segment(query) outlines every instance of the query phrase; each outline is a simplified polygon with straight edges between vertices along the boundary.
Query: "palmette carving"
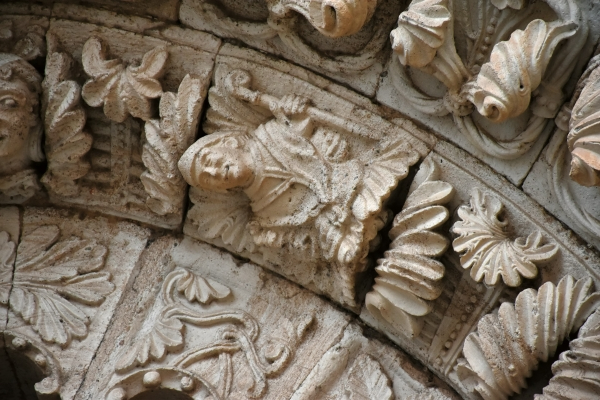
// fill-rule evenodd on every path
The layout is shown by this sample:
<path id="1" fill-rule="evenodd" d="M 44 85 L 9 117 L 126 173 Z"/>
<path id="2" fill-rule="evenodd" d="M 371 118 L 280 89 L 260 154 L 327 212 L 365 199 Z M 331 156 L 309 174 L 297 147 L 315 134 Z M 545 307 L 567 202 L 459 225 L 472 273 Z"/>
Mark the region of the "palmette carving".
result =
<path id="1" fill-rule="evenodd" d="M 23 237 L 18 247 L 14 276 L 9 304 L 10 308 L 37 332 L 44 341 L 56 343 L 64 347 L 68 346 L 74 338 L 84 338 L 87 334 L 87 326 L 90 321 L 85 311 L 74 303 L 80 303 L 93 306 L 102 303 L 105 297 L 113 291 L 114 286 L 110 281 L 110 273 L 102 271 L 106 255 L 106 248 L 92 240 L 86 240 L 73 237 L 59 241 L 59 227 L 52 225 L 47 225 L 36 229 Z"/>
<path id="2" fill-rule="evenodd" d="M 600 308 L 590 316 L 579 331 L 578 337 L 569 343 L 570 350 L 561 353 L 558 360 L 552 364 L 553 376 L 541 395 L 535 395 L 535 400 L 568 400 L 572 399 L 591 400 L 596 399 L 600 390 Z"/>
<path id="3" fill-rule="evenodd" d="M 345 388 L 348 400 L 376 399 L 381 400 L 390 400 L 394 399 L 394 394 L 391 388 L 391 382 L 382 369 L 379 363 L 372 357 L 367 354 L 361 354 L 354 362 L 349 372 L 345 386 Z"/>
<path id="4" fill-rule="evenodd" d="M 450 184 L 439 180 L 438 166 L 431 159 L 427 159 L 421 167 L 415 179 L 414 188 L 409 195 L 401 212 L 395 217 L 389 235 L 392 240 L 389 250 L 385 252 L 384 258 L 378 260 L 376 283 L 366 297 L 365 304 L 371 314 L 388 322 L 398 331 L 406 333 L 410 337 L 418 335 L 424 322 L 419 318 L 431 312 L 433 300 L 437 299 L 443 291 L 441 283 L 445 270 L 444 265 L 435 259 L 443 254 L 449 245 L 449 240 L 444 236 L 433 231 L 441 226 L 449 218 L 449 212 L 443 205 L 451 200 L 454 194 L 454 189 Z"/>
<path id="5" fill-rule="evenodd" d="M 84 158 L 91 148 L 93 140 L 91 135 L 83 130 L 87 119 L 85 113 L 80 103 L 80 95 L 81 87 L 73 80 L 68 79 L 71 72 L 73 61 L 69 55 L 65 53 L 54 51 L 48 57 L 46 64 L 46 75 L 42 84 L 44 92 L 43 110 L 45 133 L 45 150 L 49 168 L 40 181 L 50 190 L 64 196 L 78 195 L 79 188 L 75 185 L 75 181 L 87 174 L 90 169 L 90 163 Z"/>
<path id="6" fill-rule="evenodd" d="M 521 285 L 522 277 L 533 280 L 538 272 L 536 262 L 548 261 L 557 253 L 558 248 L 554 243 L 542 244 L 543 238 L 540 231 L 534 231 L 526 239 L 518 238 L 513 241 L 506 232 L 509 222 L 498 218 L 502 211 L 503 205 L 499 200 L 476 188 L 472 194 L 470 207 L 466 206 L 459 207 L 458 214 L 461 219 L 453 225 L 452 231 L 460 236 L 453 241 L 454 250 L 459 253 L 464 253 L 461 257 L 461 265 L 466 269 L 471 268 L 471 276 L 477 283 L 485 279 L 486 285 L 496 285 L 500 276 L 506 285 L 514 287 Z"/>
<path id="7" fill-rule="evenodd" d="M 221 299 L 226 297 L 231 293 L 228 288 L 218 283 L 196 275 L 185 269 L 181 268 L 171 272 L 165 279 L 160 293 L 165 304 L 158 317 L 146 333 L 127 349 L 120 357 L 115 367 L 115 371 L 124 372 L 138 366 L 144 366 L 154 360 L 162 360 L 167 353 L 181 348 L 184 343 L 182 332 L 183 326 L 183 321 L 193 318 L 193 312 L 179 305 L 175 297 L 176 292 L 182 293 L 189 303 L 196 301 L 201 304 L 208 304 L 214 299 Z M 204 318 L 203 323 L 210 324 L 208 319 Z"/>
<path id="8" fill-rule="evenodd" d="M 130 373 L 108 391 L 108 400 L 119 394 L 124 396 L 126 392 L 123 387 L 130 381 L 143 380 L 145 387 L 151 389 L 160 385 L 166 375 L 176 374 L 183 383 L 175 389 L 187 392 L 202 391 L 216 400 L 239 396 L 259 399 L 266 393 L 269 377 L 277 376 L 286 367 L 294 353 L 294 347 L 299 344 L 313 320 L 312 315 L 306 315 L 293 323 L 285 318 L 282 322 L 282 335 L 268 339 L 264 348 L 258 348 L 256 342 L 260 334 L 260 327 L 255 318 L 245 311 L 233 309 L 221 311 L 210 311 L 206 309 L 213 301 L 217 302 L 231 296 L 231 289 L 212 280 L 199 276 L 184 268 L 178 267 L 165 278 L 161 291 L 161 299 L 164 305 L 158 317 L 120 356 L 115 368 L 122 375 L 137 367 L 144 366 L 153 361 L 161 361 L 168 352 L 182 351 L 186 345 L 183 332 L 184 323 L 203 328 L 220 327 L 221 329 L 214 340 L 205 346 L 187 349 L 164 367 Z M 232 357 L 237 353 L 244 355 L 247 365 L 247 377 L 253 381 L 246 393 L 232 392 L 236 372 L 232 368 Z M 217 358 L 220 373 L 215 385 L 198 373 L 189 371 L 190 367 Z M 158 384 L 147 384 L 151 375 Z M 203 305 L 202 309 L 193 306 L 196 302 Z M 184 381 L 181 376 L 188 376 Z"/>
<path id="9" fill-rule="evenodd" d="M 564 99 L 563 88 L 576 66 L 578 54 L 585 44 L 589 27 L 575 1 L 547 0 L 545 5 L 534 2 L 512 1 L 472 2 L 465 0 L 415 0 L 399 17 L 398 26 L 392 33 L 392 46 L 399 57 L 390 66 L 392 79 L 400 94 L 421 112 L 436 115 L 451 114 L 458 128 L 473 145 L 486 154 L 503 159 L 514 159 L 527 152 L 535 143 L 549 121 L 556 116 Z M 405 66 L 419 69 L 439 80 L 448 90 L 443 96 L 433 96 L 418 88 L 408 71 L 403 70 L 398 61 Z M 481 123 L 476 115 L 472 115 L 475 109 L 491 122 L 497 123 L 516 118 L 531 108 L 531 114 L 521 131 L 507 140 L 500 126 Z M 548 5 L 559 18 L 549 21 L 534 18 Z M 479 13 L 466 12 L 475 6 Z M 524 30 L 516 29 L 528 24 Z M 457 49 L 467 49 L 458 54 Z M 553 53 L 560 52 L 560 58 Z"/>
<path id="10" fill-rule="evenodd" d="M 93 107 L 103 106 L 104 114 L 112 120 L 119 123 L 124 122 L 128 115 L 147 121 L 152 117 L 151 100 L 160 97 L 162 93 L 162 86 L 158 80 L 164 72 L 168 52 L 165 46 L 159 46 L 143 55 L 140 66 L 125 66 L 120 59 L 107 60 L 108 47 L 98 37 L 91 37 L 84 45 L 82 56 L 83 69 L 91 78 L 87 80 L 82 89 L 82 96 L 86 103 Z"/>
<path id="11" fill-rule="evenodd" d="M 527 289 L 518 295 L 514 304 L 503 303 L 496 314 L 488 314 L 479 321 L 477 331 L 468 335 L 464 343 L 463 352 L 465 359 L 459 361 L 457 368 L 458 377 L 466 388 L 474 393 L 478 393 L 484 399 L 506 399 L 514 393 L 520 393 L 521 389 L 526 387 L 526 380 L 538 366 L 539 362 L 544 362 L 554 355 L 558 345 L 581 326 L 589 315 L 600 305 L 600 293 L 591 294 L 592 282 L 590 278 L 583 279 L 576 281 L 572 276 L 564 276 L 556 287 L 551 281 L 544 284 L 537 290 Z"/>
<path id="12" fill-rule="evenodd" d="M 160 103 L 160 120 L 153 119 L 146 122 L 145 129 L 146 141 L 143 146 L 142 159 L 147 170 L 142 173 L 140 178 L 149 197 L 146 203 L 151 210 L 160 215 L 172 213 L 177 213 L 182 211 L 184 199 L 180 194 L 185 191 L 186 184 L 177 167 L 178 160 L 195 138 L 202 105 L 202 99 L 205 89 L 199 79 L 187 75 L 182 81 L 177 94 L 167 92 L 162 95 Z"/>

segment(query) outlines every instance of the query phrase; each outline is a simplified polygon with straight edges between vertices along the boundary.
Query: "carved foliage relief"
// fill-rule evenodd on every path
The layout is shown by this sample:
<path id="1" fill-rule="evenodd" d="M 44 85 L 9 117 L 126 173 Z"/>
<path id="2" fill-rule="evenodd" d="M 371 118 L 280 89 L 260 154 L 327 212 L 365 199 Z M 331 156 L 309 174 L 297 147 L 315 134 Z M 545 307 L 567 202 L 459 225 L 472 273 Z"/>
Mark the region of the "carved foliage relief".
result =
<path id="1" fill-rule="evenodd" d="M 250 267 L 238 272 L 247 277 L 250 286 L 243 289 L 233 290 L 217 281 L 202 275 L 201 271 L 209 271 L 211 267 L 194 264 L 189 267 L 178 266 L 166 276 L 160 287 L 160 294 L 138 333 L 134 334 L 118 354 L 114 366 L 115 373 L 106 394 L 108 399 L 121 398 L 130 398 L 143 391 L 159 387 L 180 391 L 196 398 L 230 399 L 237 398 L 264 398 L 269 392 L 269 381 L 283 374 L 294 359 L 296 351 L 316 323 L 312 312 L 291 313 L 297 314 L 294 318 L 278 309 L 285 306 L 279 305 L 270 311 L 257 308 L 255 312 L 278 316 L 277 326 L 263 326 L 264 316 L 259 314 L 255 316 L 248 297 L 259 295 L 251 289 L 256 272 Z M 190 241 L 181 245 L 184 249 L 178 251 L 186 257 L 199 255 L 187 253 L 191 249 L 195 249 L 205 256 L 214 257 L 217 251 Z M 226 265 L 218 259 L 213 267 L 231 269 L 231 261 Z M 206 263 L 201 257 L 199 263 Z"/>
<path id="2" fill-rule="evenodd" d="M 546 361 L 553 356 L 558 345 L 581 326 L 587 318 L 600 304 L 599 293 L 591 293 L 592 282 L 589 278 L 576 281 L 572 276 L 565 276 L 556 286 L 550 282 L 545 283 L 538 290 L 526 289 L 518 295 L 514 304 L 503 303 L 496 314 L 488 314 L 479 321 L 476 332 L 471 333 L 465 341 L 463 352 L 466 360 L 459 361 L 457 372 L 460 380 L 471 392 L 477 392 L 485 399 L 505 399 L 515 393 L 519 393 L 526 385 L 525 381 L 537 367 L 540 362 Z M 557 377 L 555 385 L 561 380 Z"/>
<path id="3" fill-rule="evenodd" d="M 166 227 L 179 226 L 183 219 L 186 185 L 177 168 L 177 161 L 197 135 L 198 123 L 212 65 L 212 42 L 205 45 L 208 50 L 196 49 L 145 36 L 129 36 L 126 32 L 115 29 L 96 30 L 90 25 L 59 20 L 52 24 L 48 38 L 48 54 L 44 84 L 43 111 L 46 135 L 45 150 L 48 160 L 48 169 L 42 180 L 48 190 L 52 201 L 66 205 L 77 205 Z M 69 35 L 70 29 L 79 29 L 83 34 L 74 40 Z M 82 58 L 75 59 L 70 55 L 80 53 Z"/>
<path id="4" fill-rule="evenodd" d="M 44 341 L 56 343 L 67 347 L 74 338 L 84 338 L 87 334 L 87 326 L 90 321 L 89 316 L 76 304 L 96 305 L 101 303 L 105 297 L 113 291 L 114 286 L 110 281 L 110 274 L 102 271 L 107 248 L 89 240 L 83 240 L 76 237 L 59 241 L 59 227 L 52 225 L 38 228 L 24 237 L 19 244 L 9 304 L 10 308 L 35 330 Z M 12 242 L 4 242 L 3 253 L 9 257 L 15 254 Z M 12 270 L 12 265 L 5 262 L 3 266 L 3 276 Z M 1 297 L 4 301 L 8 296 L 7 287 L 3 284 Z"/>
<path id="5" fill-rule="evenodd" d="M 183 0 L 180 16 L 183 23 L 199 29 L 208 29 L 223 37 L 233 37 L 259 48 L 268 49 L 282 54 L 287 58 L 293 58 L 308 66 L 329 74 L 339 75 L 359 73 L 375 65 L 385 47 L 389 33 L 393 26 L 393 20 L 399 11 L 399 3 L 387 0 L 290 0 L 274 0 L 252 5 L 238 4 L 227 1 Z"/>
<path id="6" fill-rule="evenodd" d="M 522 277 L 532 279 L 537 276 L 538 271 L 535 263 L 550 260 L 559 249 L 554 243 L 542 244 L 543 238 L 541 232 L 537 231 L 532 232 L 527 238 L 518 238 L 513 241 L 505 231 L 510 221 L 498 219 L 504 206 L 498 199 L 476 188 L 473 192 L 470 207 L 462 206 L 458 211 L 458 216 L 462 219 L 453 225 L 452 231 L 459 236 L 454 240 L 453 245 L 455 251 L 463 254 L 460 261 L 464 269 L 471 269 L 471 276 L 477 283 L 485 279 L 486 285 L 496 285 L 500 276 L 506 285 L 515 287 L 521 285 Z"/>
<path id="7" fill-rule="evenodd" d="M 398 26 L 392 33 L 392 46 L 401 64 L 409 68 L 419 69 L 440 81 L 448 89 L 442 97 L 430 96 L 416 88 L 408 73 L 398 66 L 392 71 L 394 80 L 402 93 L 416 108 L 425 113 L 440 115 L 451 114 L 460 130 L 475 147 L 487 154 L 503 159 L 515 159 L 529 150 L 541 134 L 547 122 L 556 116 L 565 98 L 563 87 L 576 66 L 578 54 L 584 45 L 588 34 L 587 21 L 575 2 L 546 1 L 544 5 L 539 2 L 509 1 L 427 0 L 415 0 L 399 17 Z M 519 133 L 508 139 L 496 132 L 495 124 L 524 115 L 529 108 L 527 122 Z M 486 119 L 493 124 L 481 122 L 481 117 Z M 471 9 L 479 10 L 477 14 L 471 13 Z"/>
<path id="8" fill-rule="evenodd" d="M 445 271 L 444 265 L 434 258 L 441 256 L 449 246 L 449 240 L 441 234 L 433 231 L 449 219 L 449 212 L 443 205 L 450 201 L 454 193 L 453 187 L 448 183 L 438 180 L 439 168 L 432 159 L 427 159 L 423 164 L 413 184 L 413 188 L 404 205 L 402 212 L 395 216 L 389 235 L 392 240 L 389 250 L 385 252 L 384 258 L 378 260 L 377 275 L 372 291 L 366 297 L 366 306 L 373 315 L 379 315 L 396 329 L 410 336 L 418 336 L 424 322 L 419 317 L 432 312 L 432 301 L 439 297 L 443 289 L 441 282 Z"/>

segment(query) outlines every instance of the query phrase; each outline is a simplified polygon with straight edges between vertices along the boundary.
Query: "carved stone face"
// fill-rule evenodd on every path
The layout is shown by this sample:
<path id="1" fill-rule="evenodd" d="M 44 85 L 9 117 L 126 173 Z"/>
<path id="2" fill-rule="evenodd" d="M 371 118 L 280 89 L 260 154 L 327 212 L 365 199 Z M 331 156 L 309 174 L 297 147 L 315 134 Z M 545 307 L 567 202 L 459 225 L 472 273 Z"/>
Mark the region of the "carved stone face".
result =
<path id="1" fill-rule="evenodd" d="M 30 91 L 25 83 L 20 80 L 8 81 L 0 79 L 0 157 L 6 157 L 15 155 L 21 152 L 27 152 L 27 147 L 29 140 L 29 134 L 31 127 L 35 125 L 37 117 L 33 115 L 32 98 L 35 94 Z"/>
<path id="2" fill-rule="evenodd" d="M 40 161 L 43 157 L 40 148 L 40 120 L 38 112 L 40 85 L 41 78 L 35 69 L 25 61 L 13 54 L 0 53 L 0 174 L 11 174 L 27 168 L 32 161 Z"/>
<path id="3" fill-rule="evenodd" d="M 218 146 L 220 147 L 205 148 L 198 154 L 197 165 L 196 163 L 198 174 L 197 181 L 200 186 L 206 189 L 226 190 L 238 187 L 244 188 L 250 185 L 254 176 L 253 166 L 253 162 L 250 155 L 239 149 Z"/>

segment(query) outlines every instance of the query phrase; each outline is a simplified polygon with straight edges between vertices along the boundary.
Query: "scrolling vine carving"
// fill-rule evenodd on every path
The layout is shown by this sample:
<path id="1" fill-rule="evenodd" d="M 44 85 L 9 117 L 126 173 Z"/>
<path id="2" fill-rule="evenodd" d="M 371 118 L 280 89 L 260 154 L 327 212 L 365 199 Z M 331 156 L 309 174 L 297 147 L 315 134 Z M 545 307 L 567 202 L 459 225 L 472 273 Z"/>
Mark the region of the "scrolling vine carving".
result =
<path id="1" fill-rule="evenodd" d="M 264 348 L 258 348 L 256 343 L 260 333 L 260 327 L 255 318 L 245 311 L 233 309 L 212 312 L 206 309 L 214 302 L 220 302 L 232 295 L 230 289 L 212 280 L 199 276 L 184 268 L 178 267 L 165 278 L 161 290 L 161 300 L 164 304 L 156 320 L 151 321 L 151 325 L 142 330 L 142 335 L 120 355 L 115 368 L 117 372 L 124 374 L 137 367 L 143 367 L 153 361 L 162 361 L 168 352 L 181 352 L 186 346 L 183 331 L 184 323 L 203 328 L 218 327 L 222 328 L 215 339 L 207 345 L 198 348 L 194 347 L 185 350 L 165 366 L 133 372 L 126 376 L 109 391 L 109 399 L 126 392 L 126 382 L 142 378 L 146 387 L 153 388 L 152 384 L 146 386 L 146 381 L 151 377 L 157 378 L 160 385 L 165 376 L 175 374 L 181 377 L 187 377 L 188 386 L 182 384 L 178 389 L 186 392 L 203 390 L 215 399 L 225 399 L 237 396 L 232 390 L 235 373 L 232 367 L 232 358 L 237 352 L 243 355 L 253 383 L 245 395 L 251 398 L 260 398 L 266 391 L 268 378 L 278 375 L 287 365 L 294 353 L 294 347 L 300 343 L 313 319 L 311 315 L 294 323 L 286 320 L 284 329 L 286 333 L 281 338 L 269 338 L 268 343 Z M 217 358 L 220 373 L 216 386 L 197 373 L 189 371 L 190 367 L 210 360 L 212 358 Z M 194 307 L 194 303 L 202 305 L 202 309 Z"/>

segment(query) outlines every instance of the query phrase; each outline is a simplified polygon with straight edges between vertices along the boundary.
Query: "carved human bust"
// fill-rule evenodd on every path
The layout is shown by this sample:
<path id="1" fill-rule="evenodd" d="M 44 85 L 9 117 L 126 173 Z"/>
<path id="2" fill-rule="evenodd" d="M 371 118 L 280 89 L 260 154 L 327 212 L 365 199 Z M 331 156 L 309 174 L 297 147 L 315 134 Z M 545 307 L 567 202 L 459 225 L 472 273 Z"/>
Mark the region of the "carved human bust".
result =
<path id="1" fill-rule="evenodd" d="M 34 67 L 18 56 L 7 53 L 0 53 L 0 203 L 11 202 L 19 203 L 31 197 L 38 188 L 37 178 L 32 168 L 32 163 L 42 161 L 44 157 L 41 147 L 42 131 L 41 120 L 39 114 L 39 96 L 41 92 L 41 77 Z"/>
<path id="2" fill-rule="evenodd" d="M 313 221 L 318 225 L 323 217 L 337 225 L 349 224 L 351 203 L 354 198 L 354 185 L 339 185 L 341 175 L 357 181 L 363 172 L 356 161 L 345 161 L 321 148 L 319 136 L 327 135 L 327 131 L 317 133 L 312 119 L 306 115 L 309 100 L 289 94 L 282 98 L 274 108 L 274 118 L 263 124 L 249 134 L 222 132 L 207 136 L 191 146 L 179 163 L 184 178 L 192 185 L 210 191 L 222 192 L 231 189 L 242 189 L 249 199 L 253 217 L 248 227 L 257 242 L 280 241 L 273 237 L 283 235 L 279 230 L 302 226 Z M 329 139 L 340 143 L 328 147 L 344 148 L 343 139 L 338 136 Z"/>

